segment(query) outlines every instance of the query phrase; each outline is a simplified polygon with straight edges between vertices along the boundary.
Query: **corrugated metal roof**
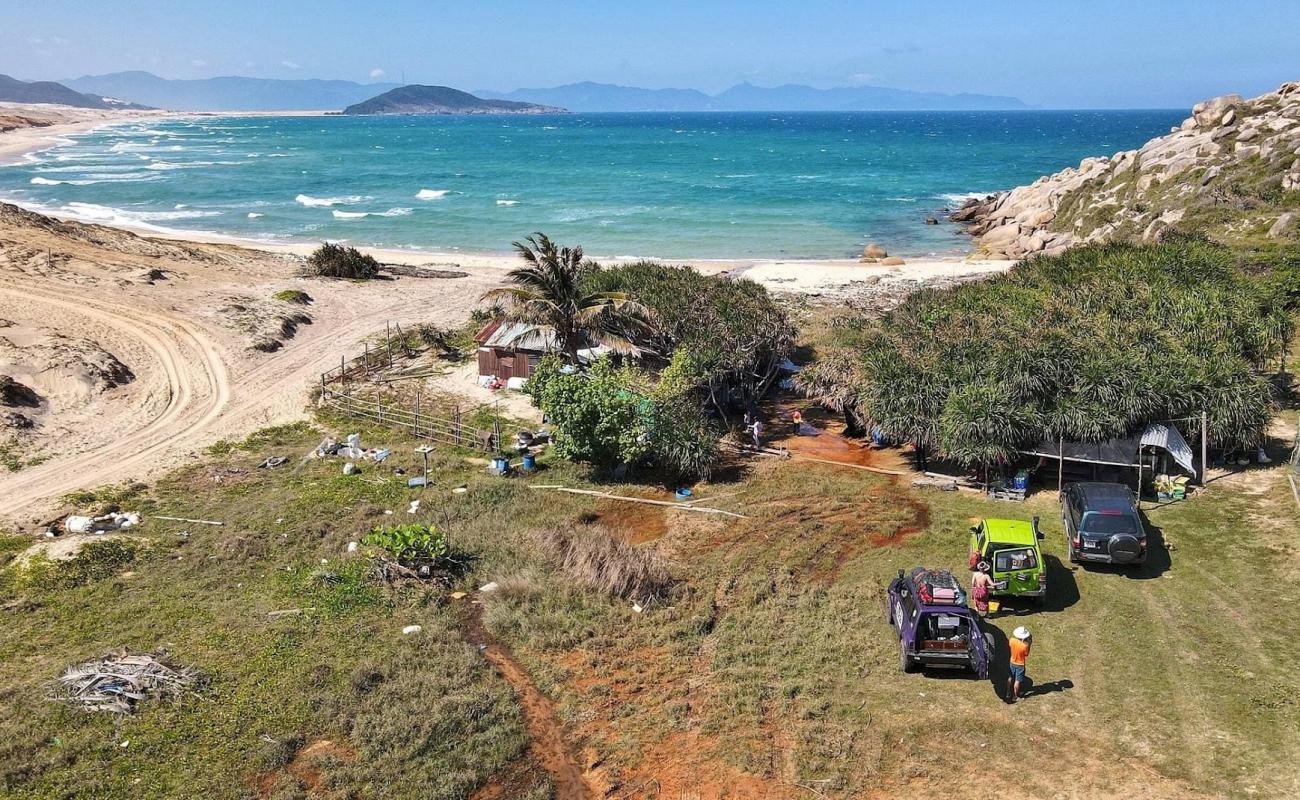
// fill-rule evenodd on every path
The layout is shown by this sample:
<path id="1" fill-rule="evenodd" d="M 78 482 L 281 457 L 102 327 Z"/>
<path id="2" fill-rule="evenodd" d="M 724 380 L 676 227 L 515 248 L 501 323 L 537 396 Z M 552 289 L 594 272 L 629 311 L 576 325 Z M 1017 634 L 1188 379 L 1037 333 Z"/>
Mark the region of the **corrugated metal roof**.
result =
<path id="1" fill-rule="evenodd" d="M 482 341 L 482 345 L 486 347 L 543 351 L 555 349 L 555 334 L 548 330 L 539 330 L 535 325 L 519 322 L 509 322 L 501 324 Z"/>

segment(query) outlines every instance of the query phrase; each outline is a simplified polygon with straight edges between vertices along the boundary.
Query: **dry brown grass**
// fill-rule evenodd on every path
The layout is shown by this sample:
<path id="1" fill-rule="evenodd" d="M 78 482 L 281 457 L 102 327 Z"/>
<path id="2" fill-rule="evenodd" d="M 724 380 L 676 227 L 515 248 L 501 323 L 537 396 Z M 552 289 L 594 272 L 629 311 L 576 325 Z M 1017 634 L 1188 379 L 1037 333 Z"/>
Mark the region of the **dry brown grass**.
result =
<path id="1" fill-rule="evenodd" d="M 675 582 L 665 561 L 654 549 L 631 544 L 598 526 L 588 526 L 575 531 L 549 530 L 538 532 L 538 540 L 545 553 L 552 554 L 559 568 L 573 581 L 615 597 L 643 600 L 663 596 Z"/>

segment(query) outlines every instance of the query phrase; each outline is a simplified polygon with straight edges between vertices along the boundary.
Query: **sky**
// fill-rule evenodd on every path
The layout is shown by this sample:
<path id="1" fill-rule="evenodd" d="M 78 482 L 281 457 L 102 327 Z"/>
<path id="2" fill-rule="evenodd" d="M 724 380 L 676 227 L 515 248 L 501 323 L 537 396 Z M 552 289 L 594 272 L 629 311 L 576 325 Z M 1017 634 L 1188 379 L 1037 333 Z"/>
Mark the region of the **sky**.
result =
<path id="1" fill-rule="evenodd" d="M 221 75 L 407 82 L 504 91 L 589 80 L 655 88 L 695 88 L 714 93 L 743 81 L 765 86 L 799 82 L 819 87 L 872 85 L 915 90 L 1010 95 L 1037 106 L 1053 108 L 1180 108 L 1223 93 L 1260 94 L 1300 75 L 1300 0 L 1128 0 L 1003 0 L 999 2 L 798 0 L 593 0 L 589 2 L 505 0 L 75 0 L 0 0 L 0 72 L 28 80 L 54 80 L 139 68 L 168 78 L 201 78 Z"/>

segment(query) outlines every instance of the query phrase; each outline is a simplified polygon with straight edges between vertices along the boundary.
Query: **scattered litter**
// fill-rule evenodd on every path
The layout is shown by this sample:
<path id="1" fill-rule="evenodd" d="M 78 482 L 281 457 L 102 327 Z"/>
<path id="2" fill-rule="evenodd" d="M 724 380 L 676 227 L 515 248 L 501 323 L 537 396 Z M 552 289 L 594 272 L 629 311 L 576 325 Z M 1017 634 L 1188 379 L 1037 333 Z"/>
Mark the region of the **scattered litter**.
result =
<path id="1" fill-rule="evenodd" d="M 385 515 L 392 515 L 394 512 L 390 509 L 386 509 L 384 512 Z"/>
<path id="2" fill-rule="evenodd" d="M 463 598 L 466 596 L 466 592 L 461 591 L 457 591 L 450 594 L 450 598 L 454 600 L 458 600 Z"/>
<path id="3" fill-rule="evenodd" d="M 189 666 L 176 669 L 164 663 L 165 653 L 155 655 L 147 653 L 133 654 L 124 649 L 95 660 L 69 666 L 55 684 L 52 700 L 68 703 L 87 712 L 105 711 L 123 715 L 134 713 L 139 702 L 151 696 L 175 699 L 198 687 L 205 678 Z"/>
<path id="4" fill-rule="evenodd" d="M 353 475 L 358 474 L 359 470 L 355 463 L 349 461 L 344 464 L 342 472 L 345 475 Z"/>
<path id="5" fill-rule="evenodd" d="M 347 546 L 347 553 L 353 553 L 357 551 L 359 547 L 359 543 L 355 541 L 350 541 Z"/>
<path id="6" fill-rule="evenodd" d="M 112 513 L 96 517 L 73 515 L 68 516 L 64 521 L 64 529 L 70 533 L 87 533 L 112 531 L 131 528 L 141 524 L 141 516 L 137 513 Z"/>
<path id="7" fill-rule="evenodd" d="M 281 517 L 276 519 L 276 525 L 280 525 L 284 524 L 285 520 L 283 517 Z"/>
<path id="8" fill-rule="evenodd" d="M 372 460 L 378 463 L 387 459 L 391 453 L 390 448 L 365 448 L 361 446 L 359 434 L 354 433 L 346 437 L 345 443 L 341 444 L 331 438 L 323 439 L 310 456 L 317 458 L 336 456 L 354 460 Z"/>
<path id="9" fill-rule="evenodd" d="M 427 479 L 424 477 L 413 477 L 408 480 L 408 488 L 420 488 L 427 485 Z"/>
<path id="10" fill-rule="evenodd" d="M 323 565 L 329 564 L 328 559 L 322 558 L 319 562 Z"/>
<path id="11" fill-rule="evenodd" d="M 460 485 L 462 486 L 455 487 L 452 491 L 457 494 L 462 494 L 468 492 L 468 487 L 464 485 Z"/>
<path id="12" fill-rule="evenodd" d="M 123 748 L 127 748 L 129 746 L 130 740 L 123 740 L 119 745 L 119 747 Z"/>
<path id="13" fill-rule="evenodd" d="M 486 584 L 480 587 L 479 591 L 483 593 L 490 593 L 494 592 L 498 590 L 499 586 L 497 582 L 493 581 Z"/>
<path id="14" fill-rule="evenodd" d="M 214 526 L 224 526 L 223 522 L 210 520 L 186 518 L 170 516 L 154 516 L 155 519 L 170 521 L 191 523 L 196 524 L 202 524 Z"/>
<path id="15" fill-rule="evenodd" d="M 418 625 L 409 625 L 402 628 L 402 634 L 407 635 L 418 633 L 422 631 L 422 626 Z"/>
<path id="16" fill-rule="evenodd" d="M 417 513 L 420 507 L 420 500 L 412 500 L 407 510 L 407 514 L 413 514 Z"/>
<path id="17" fill-rule="evenodd" d="M 632 604 L 632 609 L 637 613 L 643 613 L 643 607 L 638 603 L 634 602 Z"/>
<path id="18" fill-rule="evenodd" d="M 272 468 L 280 466 L 288 462 L 287 457 L 281 456 L 270 456 L 258 465 L 259 468 Z"/>

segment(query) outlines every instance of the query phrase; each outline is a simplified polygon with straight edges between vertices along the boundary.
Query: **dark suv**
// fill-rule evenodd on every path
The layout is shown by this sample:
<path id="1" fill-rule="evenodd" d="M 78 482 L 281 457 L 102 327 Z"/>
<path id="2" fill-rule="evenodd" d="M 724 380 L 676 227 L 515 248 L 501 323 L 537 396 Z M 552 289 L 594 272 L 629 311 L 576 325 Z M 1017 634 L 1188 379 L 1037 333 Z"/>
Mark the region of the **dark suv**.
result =
<path id="1" fill-rule="evenodd" d="M 1065 486 L 1061 498 L 1070 562 L 1093 562 L 1123 565 L 1141 565 L 1147 560 L 1147 535 L 1143 527 L 1132 490 L 1121 483 L 1071 483 Z"/>
<path id="2" fill-rule="evenodd" d="M 911 672 L 920 667 L 931 666 L 964 667 L 982 678 L 988 677 L 990 655 L 988 642 L 976 616 L 967 606 L 965 594 L 951 572 L 917 567 L 907 574 L 902 569 L 887 588 L 887 620 L 898 632 L 899 665 L 902 672 Z"/>

